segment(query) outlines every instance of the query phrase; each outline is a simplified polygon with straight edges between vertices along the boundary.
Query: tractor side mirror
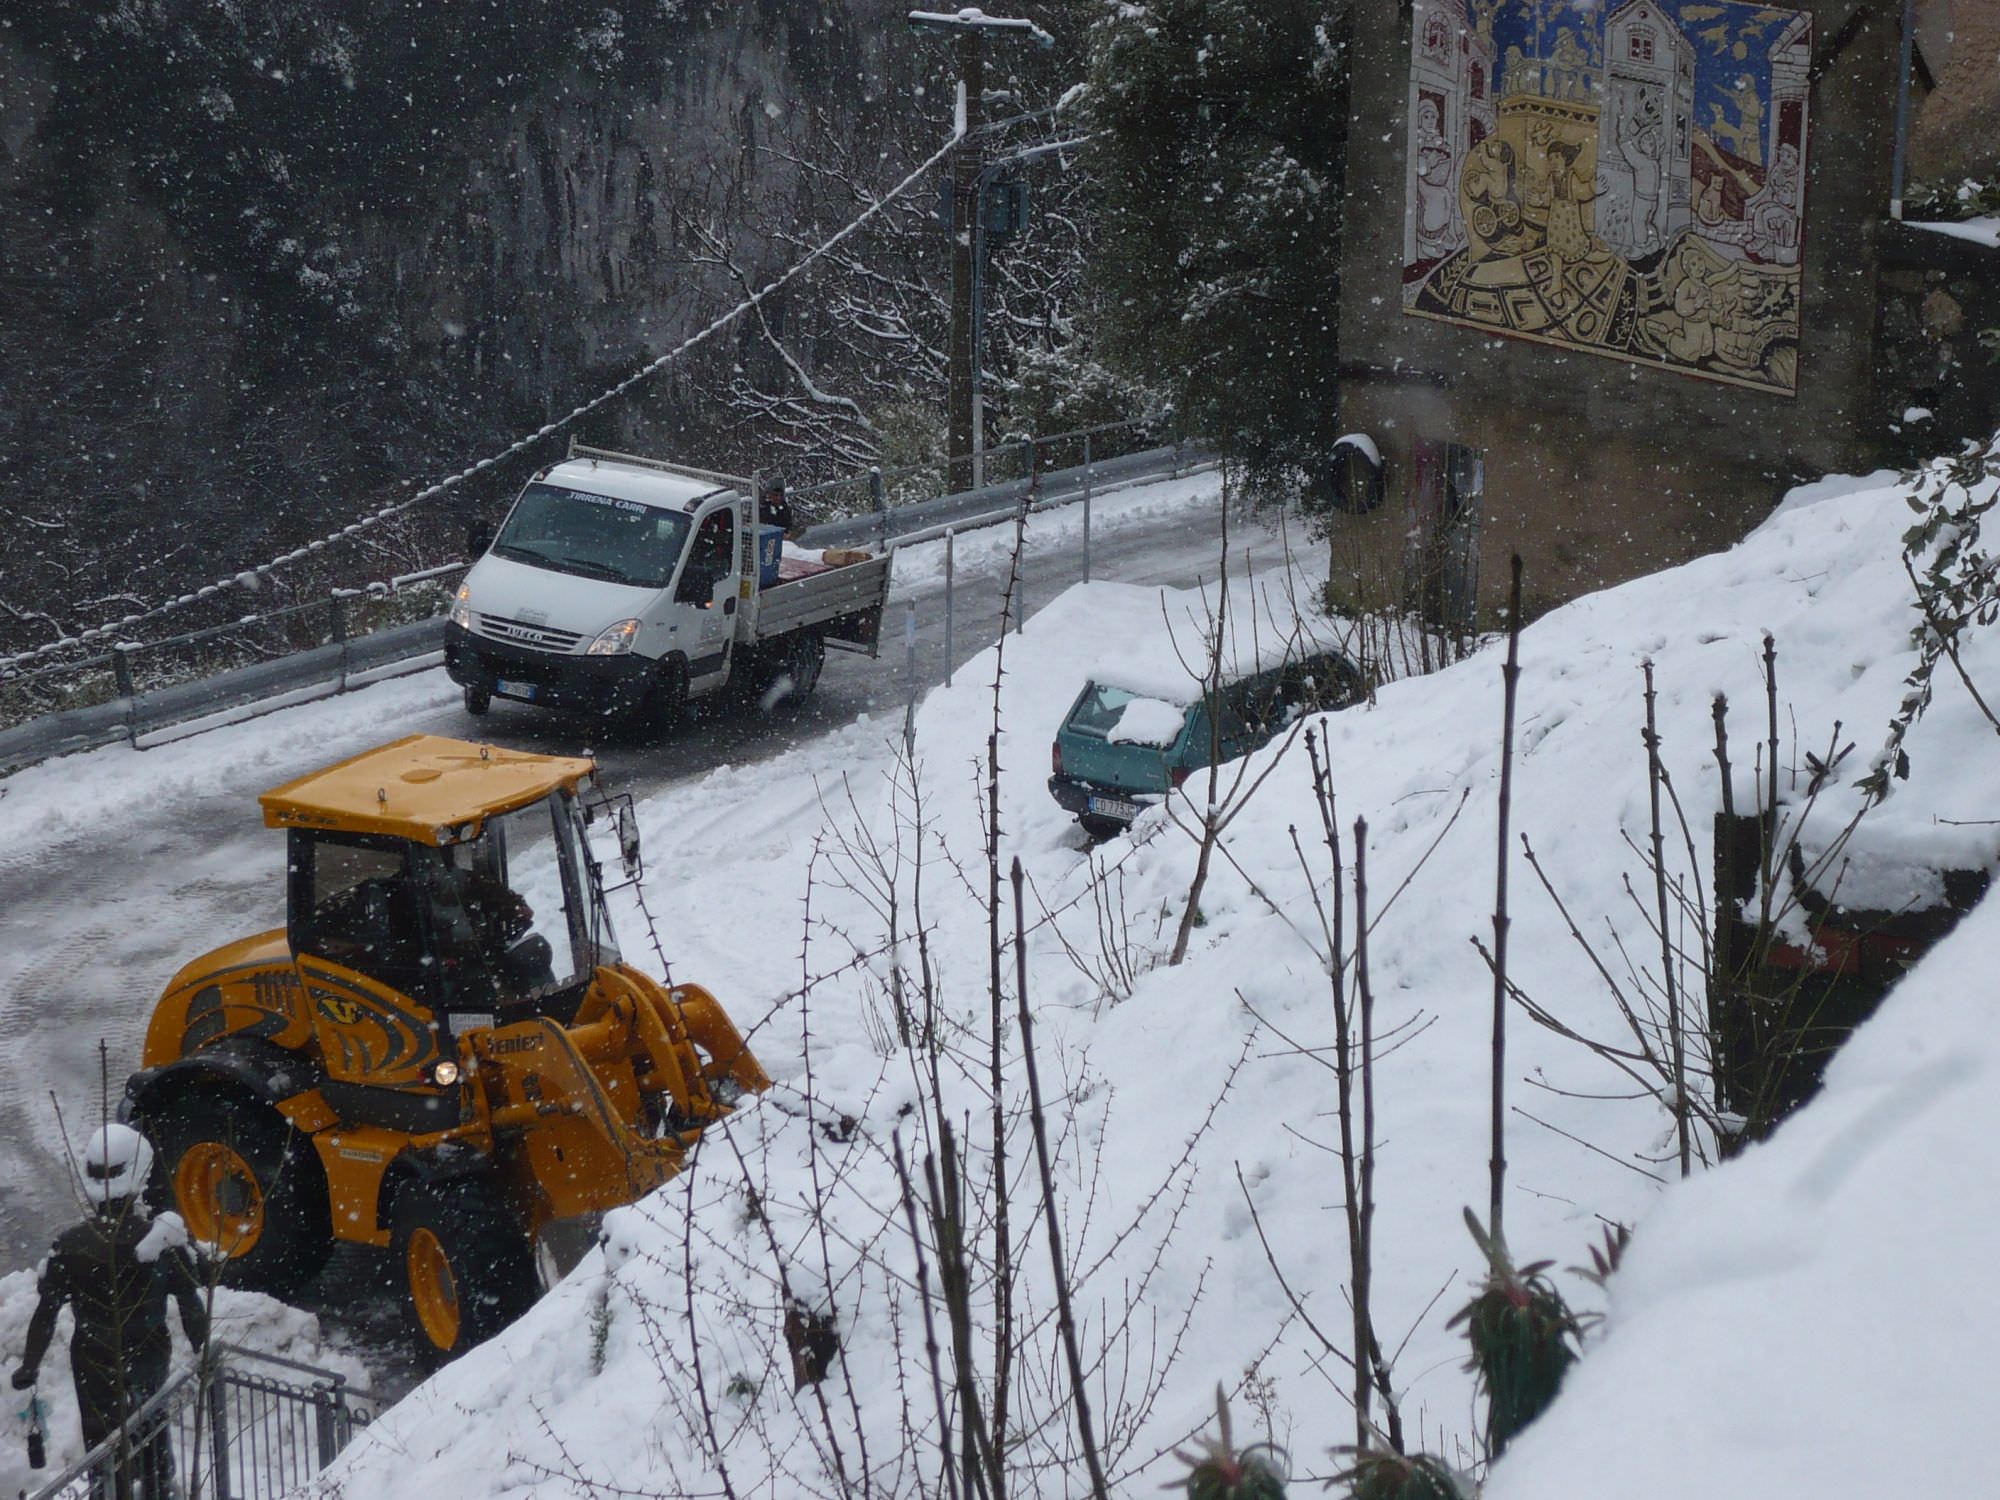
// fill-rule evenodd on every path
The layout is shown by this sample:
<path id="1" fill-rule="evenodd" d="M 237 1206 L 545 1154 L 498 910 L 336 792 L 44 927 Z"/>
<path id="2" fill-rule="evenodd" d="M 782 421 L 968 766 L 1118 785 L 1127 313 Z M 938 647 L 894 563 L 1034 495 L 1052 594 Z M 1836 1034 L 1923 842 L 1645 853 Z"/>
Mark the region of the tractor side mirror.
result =
<path id="1" fill-rule="evenodd" d="M 642 869 L 641 840 L 636 818 L 629 803 L 621 803 L 616 814 L 616 830 L 622 868 L 627 879 L 637 879 Z"/>

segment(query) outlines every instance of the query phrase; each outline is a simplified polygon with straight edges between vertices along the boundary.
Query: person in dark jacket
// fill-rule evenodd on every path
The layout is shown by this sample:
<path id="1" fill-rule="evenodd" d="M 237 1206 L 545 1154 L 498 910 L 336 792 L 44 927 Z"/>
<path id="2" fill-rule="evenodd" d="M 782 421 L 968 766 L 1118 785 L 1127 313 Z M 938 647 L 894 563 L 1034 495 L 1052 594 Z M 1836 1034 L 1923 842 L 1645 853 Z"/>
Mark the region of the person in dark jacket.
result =
<path id="1" fill-rule="evenodd" d="M 209 1331 L 201 1284 L 183 1223 L 175 1214 L 148 1215 L 141 1197 L 154 1154 L 141 1134 L 127 1126 L 111 1123 L 94 1135 L 83 1156 L 84 1186 L 97 1212 L 58 1237 L 39 1274 L 39 1301 L 29 1325 L 22 1362 L 11 1378 L 17 1390 L 34 1384 L 63 1306 L 71 1306 L 75 1322 L 70 1357 L 86 1452 L 119 1430 L 166 1382 L 172 1347 L 165 1311 L 170 1298 L 178 1304 L 183 1332 L 197 1352 L 204 1348 Z M 170 1455 L 164 1423 L 154 1433 L 133 1432 L 133 1471 L 119 1473 L 114 1493 L 166 1500 L 172 1492 Z"/>

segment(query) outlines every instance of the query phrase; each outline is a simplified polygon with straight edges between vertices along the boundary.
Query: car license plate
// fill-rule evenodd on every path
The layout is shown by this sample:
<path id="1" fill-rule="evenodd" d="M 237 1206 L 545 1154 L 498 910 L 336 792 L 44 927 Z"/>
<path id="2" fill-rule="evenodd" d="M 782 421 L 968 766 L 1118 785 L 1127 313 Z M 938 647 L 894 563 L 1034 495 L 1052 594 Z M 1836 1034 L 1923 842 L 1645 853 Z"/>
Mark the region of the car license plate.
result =
<path id="1" fill-rule="evenodd" d="M 500 695 L 527 701 L 534 701 L 537 695 L 537 686 L 532 683 L 501 679 L 495 683 L 495 692 Z"/>
<path id="2" fill-rule="evenodd" d="M 1128 800 L 1091 795 L 1087 806 L 1091 814 L 1130 821 L 1135 820 L 1142 808 L 1137 804 Z"/>

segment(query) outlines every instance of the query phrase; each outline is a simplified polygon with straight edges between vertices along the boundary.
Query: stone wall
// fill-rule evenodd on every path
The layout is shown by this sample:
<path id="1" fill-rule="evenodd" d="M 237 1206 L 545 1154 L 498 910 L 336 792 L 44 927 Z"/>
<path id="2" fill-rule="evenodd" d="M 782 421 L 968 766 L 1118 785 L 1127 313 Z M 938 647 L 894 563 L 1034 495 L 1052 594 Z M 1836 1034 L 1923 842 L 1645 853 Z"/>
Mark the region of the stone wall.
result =
<path id="1" fill-rule="evenodd" d="M 1877 343 L 1876 414 L 1896 462 L 1909 465 L 1956 449 L 1964 439 L 1989 440 L 2000 428 L 2000 363 L 1979 338 L 1984 330 L 2000 329 L 2000 248 L 1940 231 L 1884 222 L 1881 239 L 1880 320 Z"/>
<path id="2" fill-rule="evenodd" d="M 2000 164 L 2000 5 L 1991 0 L 1930 0 L 1920 15 L 1919 38 L 1933 67 L 1935 87 L 1917 114 L 1911 138 L 1911 168 L 1918 177 L 1945 180 L 1992 173 Z"/>
<path id="3" fill-rule="evenodd" d="M 1796 396 L 1777 394 L 1410 316 L 1401 308 L 1411 27 L 1408 3 L 1356 9 L 1342 327 L 1342 430 L 1373 435 L 1385 457 L 1387 499 L 1378 514 L 1342 523 L 1334 555 L 1376 550 L 1378 575 L 1408 546 L 1410 481 L 1417 439 L 1444 440 L 1484 451 L 1480 597 L 1489 606 L 1505 593 L 1508 553 L 1522 553 L 1531 610 L 1711 550 L 1745 533 L 1789 485 L 1808 475 L 1875 466 L 1884 436 L 1871 384 L 1877 266 L 1876 222 L 1887 206 L 1894 124 L 1896 25 L 1878 6 L 1843 31 L 1854 8 L 1844 3 L 1798 4 L 1813 14 L 1814 38 L 1804 218 L 1802 308 Z"/>

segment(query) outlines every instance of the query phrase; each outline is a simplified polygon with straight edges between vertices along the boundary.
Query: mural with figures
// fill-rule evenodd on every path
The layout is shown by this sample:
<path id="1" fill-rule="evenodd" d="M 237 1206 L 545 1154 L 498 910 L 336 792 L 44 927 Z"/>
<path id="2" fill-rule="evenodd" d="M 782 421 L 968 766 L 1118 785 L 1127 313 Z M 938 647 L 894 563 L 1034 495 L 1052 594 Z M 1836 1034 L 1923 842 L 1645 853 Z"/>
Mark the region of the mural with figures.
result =
<path id="1" fill-rule="evenodd" d="M 1797 388 L 1811 17 L 1801 11 L 1719 0 L 1414 0 L 1403 297 L 1407 313 L 1787 394 Z"/>

